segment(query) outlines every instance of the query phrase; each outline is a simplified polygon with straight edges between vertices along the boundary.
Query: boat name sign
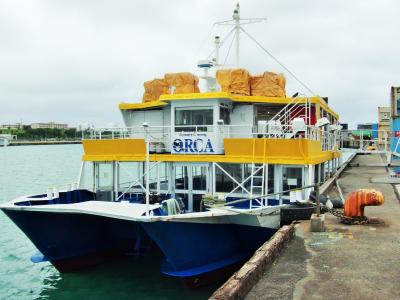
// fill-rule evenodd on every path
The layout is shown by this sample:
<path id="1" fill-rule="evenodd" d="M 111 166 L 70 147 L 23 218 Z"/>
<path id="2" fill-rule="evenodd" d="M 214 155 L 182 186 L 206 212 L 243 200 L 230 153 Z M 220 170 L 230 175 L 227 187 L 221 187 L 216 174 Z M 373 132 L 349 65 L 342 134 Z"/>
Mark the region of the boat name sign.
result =
<path id="1" fill-rule="evenodd" d="M 204 133 L 179 133 L 178 136 L 173 137 L 172 148 L 172 152 L 182 154 L 188 153 L 188 154 L 192 153 L 203 154 L 215 154 L 213 143 L 213 138 Z"/>

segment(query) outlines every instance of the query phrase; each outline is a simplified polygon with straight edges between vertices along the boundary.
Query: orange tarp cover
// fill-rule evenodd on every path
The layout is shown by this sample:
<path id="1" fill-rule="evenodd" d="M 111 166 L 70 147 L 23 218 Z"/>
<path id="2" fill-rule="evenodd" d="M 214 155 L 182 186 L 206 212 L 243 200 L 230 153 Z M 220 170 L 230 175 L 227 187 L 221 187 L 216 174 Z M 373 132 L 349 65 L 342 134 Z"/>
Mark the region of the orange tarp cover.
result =
<path id="1" fill-rule="evenodd" d="M 143 102 L 147 102 L 160 100 L 159 99 L 160 95 L 164 94 L 168 94 L 168 86 L 167 82 L 163 79 L 155 79 L 150 81 L 146 81 L 144 84 L 145 91 L 143 97 Z"/>
<path id="2" fill-rule="evenodd" d="M 181 72 L 183 73 L 169 73 L 165 74 L 164 78 L 166 82 L 170 89 L 171 93 L 177 94 L 186 93 L 199 93 L 198 83 L 199 81 L 198 77 L 190 73 L 186 72 Z"/>
<path id="3" fill-rule="evenodd" d="M 276 97 L 286 97 L 285 88 L 286 81 L 283 74 L 278 74 L 270 72 L 265 72 L 261 75 L 251 76 L 250 81 L 251 95 L 257 96 Z"/>
<path id="4" fill-rule="evenodd" d="M 216 73 L 217 80 L 219 85 L 220 85 L 223 92 L 228 92 L 234 94 L 246 95 L 250 95 L 250 86 L 249 82 L 250 78 L 250 75 L 248 71 L 240 68 L 241 69 L 232 69 L 218 70 Z"/>

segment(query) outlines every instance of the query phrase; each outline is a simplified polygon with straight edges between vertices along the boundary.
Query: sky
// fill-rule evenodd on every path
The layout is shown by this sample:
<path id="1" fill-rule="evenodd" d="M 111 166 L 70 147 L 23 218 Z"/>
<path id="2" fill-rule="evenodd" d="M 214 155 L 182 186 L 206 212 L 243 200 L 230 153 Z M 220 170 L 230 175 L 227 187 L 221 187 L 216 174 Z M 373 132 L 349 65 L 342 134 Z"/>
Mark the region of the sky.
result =
<path id="1" fill-rule="evenodd" d="M 213 36 L 220 35 L 222 39 L 230 29 L 225 26 L 212 26 L 216 22 L 230 19 L 237 0 L 171 0 L 167 1 L 115 0 L 0 0 L 0 124 L 20 122 L 27 124 L 52 121 L 68 123 L 73 126 L 80 122 L 88 122 L 100 127 L 112 123 L 124 125 L 117 104 L 121 102 L 141 102 L 144 82 L 171 72 L 197 72 L 196 62 L 207 57 L 213 51 Z M 339 113 L 341 122 L 353 125 L 364 122 L 377 122 L 377 106 L 388 106 L 390 86 L 400 84 L 400 0 L 373 0 L 247 0 L 240 1 L 242 18 L 265 17 L 268 21 L 244 26 L 247 31 L 316 94 L 329 97 L 330 106 Z M 269 56 L 243 34 L 241 38 L 240 66 L 246 68 L 253 74 L 268 71 L 285 73 L 287 80 L 287 96 L 297 92 L 311 94 Z M 234 49 L 228 52 L 230 39 L 221 50 L 220 56 L 228 68 L 235 63 Z"/>

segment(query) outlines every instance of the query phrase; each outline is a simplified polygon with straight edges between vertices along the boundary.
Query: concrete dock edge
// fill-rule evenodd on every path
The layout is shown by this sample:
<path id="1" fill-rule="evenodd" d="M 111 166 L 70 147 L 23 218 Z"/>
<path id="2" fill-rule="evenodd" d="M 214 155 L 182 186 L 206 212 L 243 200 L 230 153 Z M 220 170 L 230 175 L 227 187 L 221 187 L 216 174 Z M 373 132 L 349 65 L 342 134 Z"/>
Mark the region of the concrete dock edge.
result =
<path id="1" fill-rule="evenodd" d="M 217 290 L 213 293 L 209 299 L 217 300 L 224 299 L 243 299 L 250 290 L 274 261 L 278 256 L 281 251 L 285 248 L 294 235 L 295 231 L 294 222 L 290 225 L 284 226 L 279 229 L 270 240 L 264 243 L 244 265 L 235 273 Z"/>

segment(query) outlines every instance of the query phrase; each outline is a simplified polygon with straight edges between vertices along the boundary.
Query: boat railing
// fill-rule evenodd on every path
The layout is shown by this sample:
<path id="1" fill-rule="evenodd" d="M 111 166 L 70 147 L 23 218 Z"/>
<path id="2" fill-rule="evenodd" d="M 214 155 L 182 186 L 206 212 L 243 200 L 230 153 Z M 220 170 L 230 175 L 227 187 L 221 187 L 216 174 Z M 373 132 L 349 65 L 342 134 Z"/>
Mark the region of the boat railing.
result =
<path id="1" fill-rule="evenodd" d="M 176 138 L 197 137 L 209 137 L 217 141 L 222 141 L 226 138 L 258 138 L 281 139 L 304 139 L 318 141 L 322 141 L 322 151 L 329 151 L 339 147 L 339 132 L 326 130 L 310 125 L 304 125 L 296 128 L 294 125 L 268 124 L 264 126 L 255 126 L 251 124 L 231 125 L 186 125 L 164 126 L 147 126 L 149 125 L 127 127 L 99 128 L 92 129 L 84 133 L 82 139 L 97 139 L 101 140 L 108 139 L 135 139 L 135 138 L 148 140 L 151 144 L 158 144 L 160 152 L 170 152 L 173 142 Z M 223 150 L 223 142 L 216 145 Z"/>
<path id="2" fill-rule="evenodd" d="M 300 94 L 292 98 L 290 102 L 283 107 L 270 121 L 278 122 L 282 124 L 289 124 L 295 118 L 303 118 L 306 123 L 310 123 L 311 109 L 311 105 L 310 98 L 303 94 Z"/>

